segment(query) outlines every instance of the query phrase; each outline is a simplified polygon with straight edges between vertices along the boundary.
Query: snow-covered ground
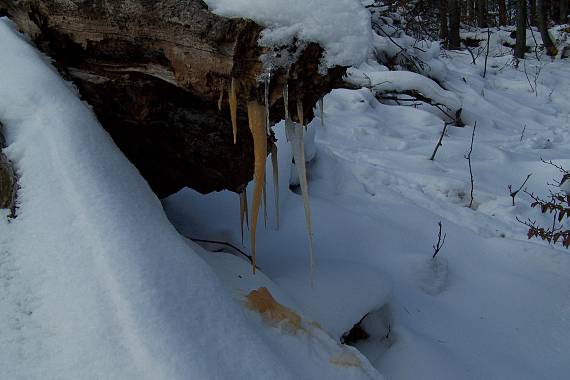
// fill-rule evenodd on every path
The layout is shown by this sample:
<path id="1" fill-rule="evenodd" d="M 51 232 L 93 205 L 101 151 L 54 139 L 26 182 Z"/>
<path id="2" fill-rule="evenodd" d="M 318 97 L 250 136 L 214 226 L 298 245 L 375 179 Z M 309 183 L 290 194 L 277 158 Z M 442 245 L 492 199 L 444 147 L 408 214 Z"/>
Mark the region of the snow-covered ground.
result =
<path id="1" fill-rule="evenodd" d="M 506 186 L 517 186 L 532 172 L 527 188 L 543 194 L 558 172 L 540 162 L 541 157 L 570 167 L 569 134 L 570 62 L 529 59 L 515 68 L 509 55 L 493 50 L 484 80 L 482 57 L 473 65 L 467 52 L 430 53 L 432 73 L 449 92 L 423 80 L 420 86 L 452 109 L 462 106 L 465 128 L 449 127 L 434 161 L 428 160 L 444 126 L 444 114 L 429 106 L 407 107 L 379 102 L 370 90 L 335 90 L 324 99 L 325 128 L 316 118 L 309 127 L 307 142 L 315 154 L 308 166 L 316 264 L 311 282 L 304 210 L 301 196 L 288 190 L 291 156 L 282 123 L 277 126 L 281 183 L 281 221 L 277 231 L 271 190 L 268 195 L 268 228 L 258 227 L 257 257 L 260 269 L 254 277 L 248 262 L 226 246 L 209 243 L 207 251 L 187 238 L 224 241 L 241 247 L 238 195 L 226 192 L 204 196 L 186 189 L 161 203 L 103 130 L 88 107 L 8 22 L 0 19 L 0 113 L 9 145 L 6 151 L 21 176 L 17 219 L 0 223 L 0 379 L 89 378 L 212 379 L 330 379 L 371 378 L 412 379 L 561 379 L 570 376 L 570 253 L 562 248 L 526 240 L 526 228 L 514 218 L 548 220 L 531 208 L 528 196 L 520 193 L 513 208 Z M 368 62 L 353 70 L 370 79 L 375 91 L 397 91 L 413 86 L 415 75 L 406 73 L 391 77 L 378 63 Z M 298 314 L 300 320 L 258 315 L 248 294 L 265 286 L 278 301 Z M 367 314 L 361 325 L 372 335 L 354 348 L 339 344 L 340 337 Z M 473 208 L 468 208 L 470 185 L 466 155 L 476 121 L 472 160 L 475 185 Z M 447 237 L 436 260 L 431 259 L 440 220 Z M 230 1 L 212 0 L 207 3 L 231 14 Z M 243 251 L 249 252 L 249 234 L 244 235 Z M 283 26 L 276 19 L 272 31 Z M 376 47 L 389 42 L 376 40 Z"/>
<path id="2" fill-rule="evenodd" d="M 275 284 L 260 274 L 251 278 L 249 265 L 228 255 L 216 259 L 177 233 L 166 217 L 159 201 L 136 170 L 125 158 L 99 124 L 88 106 L 79 100 L 73 88 L 17 33 L 6 19 L 0 19 L 0 115 L 8 141 L 6 152 L 20 175 L 18 218 L 9 222 L 3 216 L 0 229 L 0 379 L 303 379 L 328 378 L 381 379 L 380 375 L 357 350 L 340 344 L 306 317 L 293 326 L 288 319 L 268 323 L 255 311 L 247 307 L 246 297 L 250 290 L 264 286 L 283 304 L 288 300 Z M 215 273 L 225 273 L 237 278 L 243 293 L 230 291 Z"/>
<path id="3" fill-rule="evenodd" d="M 515 220 L 529 217 L 548 224 L 550 220 L 531 208 L 529 196 L 520 193 L 513 208 L 507 186 L 519 187 L 529 173 L 533 173 L 526 186 L 531 191 L 547 193 L 547 183 L 561 177 L 555 169 L 540 162 L 540 157 L 570 167 L 570 62 L 529 59 L 515 68 L 510 55 L 501 55 L 501 45 L 489 57 L 486 78 L 482 79 L 484 55 L 473 65 L 467 52 L 449 52 L 435 63 L 443 67 L 441 83 L 461 101 L 466 128 L 449 127 L 434 161 L 428 160 L 443 129 L 443 114 L 430 106 L 407 107 L 379 103 L 369 90 L 335 90 L 325 98 L 325 129 L 317 118 L 308 128 L 315 137 L 316 156 L 308 166 L 316 261 L 315 286 L 311 287 L 302 196 L 287 190 L 290 170 L 281 170 L 281 221 L 277 232 L 271 194 L 268 200 L 269 221 L 266 230 L 258 229 L 258 262 L 263 271 L 289 295 L 305 314 L 320 322 L 334 336 L 364 316 L 364 312 L 375 311 L 362 323 L 372 336 L 356 345 L 388 379 L 558 379 L 570 377 L 570 253 L 565 249 L 526 239 L 526 227 Z M 229 192 L 204 196 L 186 189 L 164 201 L 168 216 L 182 234 L 196 238 L 218 240 L 241 245 L 238 196 Z M 371 81 L 394 80 L 381 85 L 390 90 L 405 89 L 411 73 L 400 82 L 373 63 L 360 66 Z M 467 154 L 475 121 L 477 122 L 472 158 L 475 187 L 473 208 L 468 208 L 470 188 Z M 279 143 L 279 162 L 287 168 L 292 157 L 284 135 L 283 124 L 275 127 Z M 440 220 L 448 237 L 436 261 L 431 259 Z M 525 75 L 529 75 L 532 86 L 537 72 L 537 92 L 532 90 Z M 456 100 L 440 90 L 439 95 L 455 104 Z M 246 235 L 244 249 L 250 246 Z"/>

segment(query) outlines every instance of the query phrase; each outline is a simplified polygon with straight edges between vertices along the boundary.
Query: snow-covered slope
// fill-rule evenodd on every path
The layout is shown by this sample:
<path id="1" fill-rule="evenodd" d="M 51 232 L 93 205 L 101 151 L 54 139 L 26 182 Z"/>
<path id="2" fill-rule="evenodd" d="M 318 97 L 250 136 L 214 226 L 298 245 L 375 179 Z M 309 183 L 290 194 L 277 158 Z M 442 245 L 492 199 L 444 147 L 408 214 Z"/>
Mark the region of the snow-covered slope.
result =
<path id="1" fill-rule="evenodd" d="M 9 223 L 3 217 L 0 227 L 0 379 L 101 379 L 220 379 L 381 378 L 356 350 L 341 346 L 317 327 L 292 334 L 265 323 L 259 315 L 242 307 L 243 295 L 231 294 L 208 264 L 197 254 L 202 251 L 178 234 L 168 221 L 158 200 L 136 170 L 125 158 L 99 124 L 88 106 L 78 99 L 72 87 L 63 81 L 52 67 L 13 28 L 8 19 L 0 19 L 0 120 L 4 123 L 9 147 L 5 150 L 20 175 L 18 217 Z"/>

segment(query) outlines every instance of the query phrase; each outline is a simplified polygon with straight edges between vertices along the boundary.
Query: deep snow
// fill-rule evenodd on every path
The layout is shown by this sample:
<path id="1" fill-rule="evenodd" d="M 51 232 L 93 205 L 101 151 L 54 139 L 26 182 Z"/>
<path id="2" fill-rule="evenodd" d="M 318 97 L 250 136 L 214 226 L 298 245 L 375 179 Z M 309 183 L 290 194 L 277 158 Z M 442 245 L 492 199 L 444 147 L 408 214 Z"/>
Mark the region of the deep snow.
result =
<path id="1" fill-rule="evenodd" d="M 449 127 L 434 162 L 429 160 L 447 117 L 431 106 L 403 107 L 390 100 L 381 105 L 369 90 L 335 90 L 324 98 L 325 129 L 316 118 L 309 127 L 315 134 L 315 158 L 308 164 L 316 262 L 316 288 L 310 286 L 307 255 L 308 251 L 301 196 L 288 191 L 289 170 L 281 170 L 281 229 L 276 230 L 272 207 L 267 231 L 258 230 L 258 263 L 265 273 L 292 297 L 305 313 L 316 317 L 335 334 L 345 317 L 356 322 L 363 316 L 362 310 L 374 311 L 385 301 L 379 316 L 363 322 L 373 337 L 356 345 L 380 372 L 390 379 L 565 379 L 570 372 L 570 254 L 564 248 L 526 239 L 526 227 L 515 220 L 530 217 L 548 225 L 551 219 L 530 208 L 530 197 L 520 193 L 513 208 L 507 185 L 518 187 L 531 172 L 528 189 L 545 195 L 548 183 L 560 177 L 556 170 L 540 162 L 541 157 L 570 167 L 569 133 L 570 62 L 538 60 L 531 54 L 516 67 L 501 45 L 490 55 L 486 79 L 482 79 L 483 58 L 473 65 L 467 52 L 447 52 L 444 57 L 430 55 L 432 72 L 453 95 L 429 84 L 424 91 L 438 94 L 445 101 L 462 105 L 466 128 Z M 240 243 L 238 197 L 228 192 L 203 196 L 185 189 L 163 202 L 170 218 L 180 231 L 190 236 Z M 410 74 L 388 76 L 386 69 L 371 61 L 357 68 L 369 78 L 385 78 L 394 91 L 408 88 Z M 474 122 L 477 126 L 472 158 L 475 181 L 474 209 L 467 208 L 470 188 L 468 166 L 466 158 Z M 276 127 L 281 166 L 291 163 L 291 155 L 280 125 Z M 436 261 L 431 260 L 440 220 L 448 237 Z M 530 88 L 524 71 L 531 75 L 539 70 L 537 94 Z"/>
<path id="2" fill-rule="evenodd" d="M 325 98 L 325 129 L 316 118 L 309 127 L 309 178 L 316 258 L 315 286 L 310 286 L 307 238 L 301 196 L 288 190 L 290 170 L 281 170 L 281 226 L 277 232 L 272 206 L 267 230 L 258 229 L 258 274 L 252 276 L 249 264 L 229 248 L 213 244 L 209 252 L 184 237 L 225 241 L 240 245 L 238 196 L 227 192 L 204 196 L 187 189 L 162 201 L 167 214 L 133 166 L 128 163 L 69 84 L 4 20 L 0 20 L 0 46 L 0 119 L 5 125 L 9 146 L 6 151 L 21 175 L 18 218 L 0 225 L 0 378 L 242 378 L 313 379 L 382 378 L 376 370 L 392 379 L 561 379 L 570 374 L 570 257 L 567 250 L 526 239 L 526 230 L 514 217 L 548 220 L 529 207 L 529 198 L 520 193 L 513 208 L 506 185 L 519 185 L 530 172 L 534 173 L 526 187 L 545 194 L 545 184 L 557 176 L 556 170 L 539 162 L 542 157 L 570 167 L 569 131 L 570 65 L 567 61 L 537 61 L 532 54 L 516 68 L 500 45 L 492 51 L 485 80 L 481 58 L 474 66 L 466 52 L 450 52 L 440 57 L 438 44 L 430 45 L 423 57 L 430 65 L 426 69 L 448 92 L 423 79 L 421 90 L 453 108 L 462 107 L 466 128 L 450 127 L 434 162 L 428 160 L 447 119 L 440 111 L 430 106 L 402 107 L 389 100 L 379 104 L 370 90 L 335 90 Z M 375 80 L 375 91 L 397 91 L 409 88 L 418 77 L 408 73 L 391 75 L 378 62 L 363 62 L 372 46 L 389 50 L 389 40 L 365 36 L 353 45 L 359 50 L 354 71 Z M 251 290 L 266 286 L 279 301 L 303 315 L 302 330 L 292 332 L 283 325 L 274 325 L 246 307 L 245 297 Z M 310 33 L 311 14 L 270 14 L 260 5 L 249 12 L 266 20 L 267 36 L 298 36 L 328 44 L 320 29 Z M 338 344 L 339 336 L 371 311 L 362 324 L 373 336 L 352 348 Z M 473 153 L 475 200 L 473 209 L 468 208 L 469 182 L 466 155 L 474 122 L 478 122 Z M 281 167 L 287 169 L 292 159 L 282 124 L 276 126 Z M 436 261 L 430 260 L 440 220 L 448 237 Z M 207 3 L 221 14 L 242 15 L 249 7 L 232 14 L 233 1 L 211 0 Z M 330 45 L 327 63 L 344 62 Z M 360 2 L 345 0 L 359 10 L 353 16 L 360 17 Z M 497 32 L 492 41 L 508 38 Z M 339 13 L 343 23 L 353 17 Z M 250 248 L 246 233 L 244 251 Z"/>
<path id="3" fill-rule="evenodd" d="M 217 379 L 240 378 L 247 379 L 382 378 L 354 348 L 339 345 L 322 330 L 306 321 L 304 330 L 294 333 L 269 325 L 257 314 L 243 307 L 245 294 L 234 294 L 219 279 L 220 264 L 213 270 L 200 256 L 203 250 L 179 235 L 166 218 L 159 201 L 136 170 L 125 158 L 99 124 L 88 106 L 79 100 L 72 86 L 62 81 L 54 69 L 14 29 L 4 17 L 0 22 L 0 68 L 0 119 L 4 124 L 9 146 L 5 149 L 20 175 L 18 218 L 9 223 L 2 217 L 0 261 L 0 379 L 33 378 L 93 379 L 104 378 L 127 379 Z M 286 302 L 276 286 L 265 282 L 280 302 Z M 252 288 L 262 278 L 243 280 L 241 286 Z M 249 274 L 249 267 L 245 264 L 241 271 Z"/>

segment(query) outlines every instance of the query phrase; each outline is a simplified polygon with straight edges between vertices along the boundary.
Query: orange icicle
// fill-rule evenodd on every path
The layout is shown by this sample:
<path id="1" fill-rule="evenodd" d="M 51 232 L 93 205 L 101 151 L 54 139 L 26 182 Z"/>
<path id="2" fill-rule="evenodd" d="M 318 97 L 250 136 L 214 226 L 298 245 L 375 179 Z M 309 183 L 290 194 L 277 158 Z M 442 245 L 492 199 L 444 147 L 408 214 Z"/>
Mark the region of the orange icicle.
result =
<path id="1" fill-rule="evenodd" d="M 256 231 L 261 201 L 265 180 L 265 169 L 267 153 L 267 139 L 265 123 L 265 111 L 264 106 L 260 105 L 257 101 L 250 101 L 248 104 L 248 115 L 249 127 L 253 137 L 254 147 L 254 186 L 251 229 L 252 260 L 253 272 L 255 275 L 256 257 Z"/>
<path id="2" fill-rule="evenodd" d="M 231 118 L 233 133 L 233 141 L 235 145 L 237 142 L 237 97 L 236 90 L 237 84 L 235 78 L 232 78 L 229 99 Z"/>

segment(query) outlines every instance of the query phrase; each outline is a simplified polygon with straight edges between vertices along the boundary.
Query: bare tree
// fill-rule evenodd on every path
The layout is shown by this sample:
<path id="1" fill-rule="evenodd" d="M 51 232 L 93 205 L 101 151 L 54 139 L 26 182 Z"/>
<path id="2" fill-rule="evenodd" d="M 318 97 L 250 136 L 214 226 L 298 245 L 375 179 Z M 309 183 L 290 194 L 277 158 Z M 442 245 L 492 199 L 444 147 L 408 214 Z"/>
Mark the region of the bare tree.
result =
<path id="1" fill-rule="evenodd" d="M 439 12 L 439 19 L 440 25 L 439 36 L 443 41 L 447 41 L 448 37 L 449 30 L 448 29 L 448 13 L 447 8 L 448 8 L 447 4 L 448 0 L 440 0 L 439 3 L 440 7 Z"/>
<path id="2" fill-rule="evenodd" d="M 506 0 L 498 0 L 499 21 L 499 25 L 502 26 L 508 25 L 507 24 L 506 3 L 505 1 Z"/>
<path id="3" fill-rule="evenodd" d="M 526 17 L 527 19 L 526 10 L 526 0 L 517 0 L 517 15 L 516 22 L 517 26 L 516 33 L 515 58 L 524 59 L 525 54 L 526 50 Z"/>
<path id="4" fill-rule="evenodd" d="M 448 0 L 449 24 L 449 28 L 448 45 L 450 49 L 460 49 L 460 37 L 459 33 L 460 23 L 460 4 L 459 0 Z"/>
<path id="5" fill-rule="evenodd" d="M 568 5 L 569 1 L 567 0 L 560 0 L 560 4 L 559 8 L 560 12 L 560 22 L 561 24 L 565 24 L 567 21 L 568 9 Z"/>
<path id="6" fill-rule="evenodd" d="M 482 28 L 488 27 L 487 26 L 487 7 L 486 0 L 476 0 L 476 11 L 477 25 Z"/>
<path id="7" fill-rule="evenodd" d="M 536 26 L 537 24 L 536 5 L 536 0 L 529 0 L 530 13 L 529 18 L 529 24 L 532 26 Z"/>
<path id="8" fill-rule="evenodd" d="M 548 55 L 552 56 L 556 56 L 557 50 L 548 32 L 546 14 L 546 10 L 544 0 L 536 0 L 537 15 L 539 30 L 540 31 L 544 46 L 546 50 Z"/>

